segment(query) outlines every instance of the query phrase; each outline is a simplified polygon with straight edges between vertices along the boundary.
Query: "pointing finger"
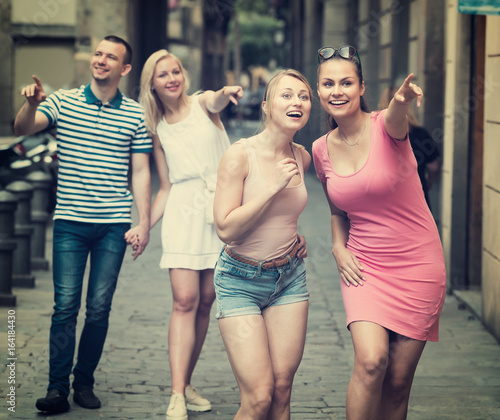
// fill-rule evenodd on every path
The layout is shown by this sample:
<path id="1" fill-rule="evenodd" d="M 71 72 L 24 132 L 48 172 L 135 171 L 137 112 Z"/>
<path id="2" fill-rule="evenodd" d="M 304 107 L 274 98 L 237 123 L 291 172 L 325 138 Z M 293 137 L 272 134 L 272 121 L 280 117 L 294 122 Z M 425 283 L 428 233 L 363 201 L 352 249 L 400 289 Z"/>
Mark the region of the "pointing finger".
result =
<path id="1" fill-rule="evenodd" d="M 403 86 L 407 86 L 406 87 L 410 86 L 410 84 L 414 77 L 414 74 L 412 73 L 409 75 L 408 76 L 403 83 Z"/>
<path id="2" fill-rule="evenodd" d="M 42 87 L 42 84 L 40 80 L 37 76 L 33 75 L 32 76 L 32 77 L 38 87 Z"/>

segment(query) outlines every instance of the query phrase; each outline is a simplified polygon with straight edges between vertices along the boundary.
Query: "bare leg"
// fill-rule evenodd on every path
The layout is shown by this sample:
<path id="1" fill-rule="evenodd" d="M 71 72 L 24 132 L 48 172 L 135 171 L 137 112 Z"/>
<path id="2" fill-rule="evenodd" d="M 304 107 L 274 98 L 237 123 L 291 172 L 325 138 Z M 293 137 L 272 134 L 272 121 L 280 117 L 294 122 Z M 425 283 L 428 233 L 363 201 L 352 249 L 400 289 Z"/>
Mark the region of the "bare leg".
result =
<path id="1" fill-rule="evenodd" d="M 390 357 L 389 364 L 383 385 L 381 404 L 378 419 L 381 420 L 402 420 L 406 419 L 410 392 L 416 368 L 421 355 L 427 342 L 415 340 L 391 332 L 391 337 L 389 357 Z"/>
<path id="2" fill-rule="evenodd" d="M 241 405 L 234 420 L 265 420 L 271 405 L 274 383 L 266 326 L 262 315 L 248 315 L 223 318 L 219 320 L 219 326 L 232 369 L 240 390 Z"/>
<path id="3" fill-rule="evenodd" d="M 380 405 L 382 385 L 384 380 L 388 363 L 389 341 L 389 331 L 377 324 L 369 322 L 354 322 L 350 324 L 350 330 L 353 342 L 355 355 L 355 361 L 353 373 L 348 387 L 346 407 L 347 420 L 376 420 Z"/>
<path id="4" fill-rule="evenodd" d="M 192 375 L 201 352 L 206 336 L 209 325 L 211 308 L 215 298 L 215 293 L 213 283 L 213 278 L 214 270 L 204 270 L 200 272 L 199 298 L 199 302 L 196 314 L 195 325 L 195 343 L 191 358 L 186 381 L 186 384 L 190 384 Z"/>
<path id="5" fill-rule="evenodd" d="M 196 339 L 195 329 L 196 319 L 200 298 L 200 272 L 198 271 L 183 269 L 170 269 L 170 276 L 173 298 L 173 305 L 168 335 L 169 357 L 172 380 L 172 390 L 184 395 L 185 386 L 188 384 L 188 380 L 190 373 L 190 366 L 195 347 Z"/>
<path id="6" fill-rule="evenodd" d="M 269 307 L 264 311 L 264 319 L 266 324 L 274 379 L 274 390 L 272 402 L 267 418 L 269 420 L 290 420 L 290 401 L 294 376 L 302 359 L 306 335 L 308 311 L 308 300 L 296 303 Z"/>

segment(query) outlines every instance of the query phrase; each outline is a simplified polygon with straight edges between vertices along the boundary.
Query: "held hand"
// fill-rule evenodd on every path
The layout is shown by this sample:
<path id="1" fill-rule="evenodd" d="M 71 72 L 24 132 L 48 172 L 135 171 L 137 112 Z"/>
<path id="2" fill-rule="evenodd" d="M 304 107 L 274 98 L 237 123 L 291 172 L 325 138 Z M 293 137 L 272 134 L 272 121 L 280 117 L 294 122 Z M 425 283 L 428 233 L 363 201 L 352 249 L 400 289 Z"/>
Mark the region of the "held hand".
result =
<path id="1" fill-rule="evenodd" d="M 32 77 L 36 83 L 24 87 L 21 91 L 21 95 L 25 96 L 27 101 L 31 104 L 38 105 L 44 101 L 45 101 L 46 97 L 41 81 L 34 74 Z"/>
<path id="2" fill-rule="evenodd" d="M 291 158 L 286 158 L 276 163 L 274 174 L 274 182 L 275 192 L 277 193 L 283 190 L 289 183 L 293 176 L 299 174 L 299 170 L 297 164 L 295 160 Z"/>
<path id="3" fill-rule="evenodd" d="M 354 286 L 362 286 L 365 279 L 362 272 L 363 268 L 355 256 L 346 247 L 335 253 L 332 251 L 333 254 L 336 261 L 338 270 L 340 274 L 341 278 L 347 286 L 353 285 Z"/>
<path id="4" fill-rule="evenodd" d="M 238 101 L 243 97 L 244 93 L 243 88 L 240 86 L 225 86 L 223 89 L 223 95 L 227 97 L 229 101 L 236 105 L 238 105 Z"/>
<path id="5" fill-rule="evenodd" d="M 297 235 L 298 241 L 298 248 L 297 255 L 296 253 L 297 258 L 306 258 L 307 256 L 307 252 L 305 236 L 299 234 Z"/>
<path id="6" fill-rule="evenodd" d="M 124 238 L 128 245 L 131 245 L 133 251 L 132 255 L 134 261 L 138 256 L 141 255 L 149 242 L 149 229 L 144 228 L 139 225 L 130 229 L 125 233 Z"/>
<path id="7" fill-rule="evenodd" d="M 405 80 L 401 86 L 398 90 L 394 95 L 394 99 L 399 103 L 406 105 L 411 104 L 416 97 L 417 99 L 417 107 L 421 106 L 423 98 L 423 93 L 422 89 L 415 84 L 410 82 L 414 79 L 414 75 L 412 72 Z"/>

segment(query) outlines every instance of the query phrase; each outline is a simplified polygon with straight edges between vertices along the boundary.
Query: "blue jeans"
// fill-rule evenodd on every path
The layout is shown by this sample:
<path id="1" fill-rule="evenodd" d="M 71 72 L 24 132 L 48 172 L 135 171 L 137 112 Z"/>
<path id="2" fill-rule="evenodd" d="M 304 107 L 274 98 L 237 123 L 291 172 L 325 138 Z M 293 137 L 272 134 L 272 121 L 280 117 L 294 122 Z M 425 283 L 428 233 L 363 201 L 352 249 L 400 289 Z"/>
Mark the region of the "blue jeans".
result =
<path id="1" fill-rule="evenodd" d="M 50 332 L 50 352 L 49 389 L 57 389 L 65 395 L 69 394 L 69 378 L 73 364 L 75 348 L 75 334 L 77 319 L 81 303 L 82 288 L 87 260 L 90 253 L 90 269 L 86 301 L 86 314 L 85 323 L 80 339 L 77 362 L 73 372 L 74 376 L 73 389 L 79 389 L 85 387 L 93 388 L 94 380 L 93 374 L 100 360 L 107 332 L 113 294 L 116 288 L 119 273 L 127 245 L 124 239 L 124 235 L 131 225 L 127 223 L 84 223 L 58 219 L 54 223 L 53 254 L 54 310 Z"/>

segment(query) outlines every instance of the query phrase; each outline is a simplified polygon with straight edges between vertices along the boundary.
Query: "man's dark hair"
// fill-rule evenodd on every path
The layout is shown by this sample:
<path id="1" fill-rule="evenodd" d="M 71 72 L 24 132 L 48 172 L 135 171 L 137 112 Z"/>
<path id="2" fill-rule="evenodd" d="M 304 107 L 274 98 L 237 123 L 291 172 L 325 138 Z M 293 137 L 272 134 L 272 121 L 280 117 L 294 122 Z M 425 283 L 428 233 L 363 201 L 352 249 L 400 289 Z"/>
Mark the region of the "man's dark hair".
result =
<path id="1" fill-rule="evenodd" d="M 126 49 L 126 53 L 124 57 L 124 64 L 131 64 L 133 55 L 131 46 L 130 46 L 128 42 L 121 38 L 117 36 L 111 35 L 104 37 L 103 39 L 110 42 L 117 43 L 124 45 Z"/>

